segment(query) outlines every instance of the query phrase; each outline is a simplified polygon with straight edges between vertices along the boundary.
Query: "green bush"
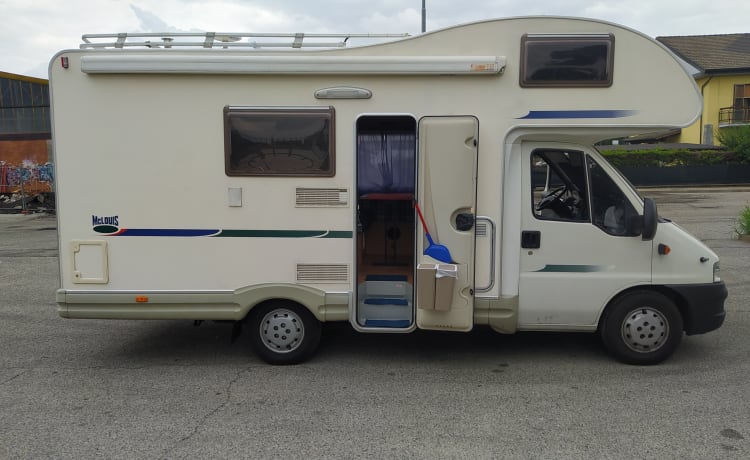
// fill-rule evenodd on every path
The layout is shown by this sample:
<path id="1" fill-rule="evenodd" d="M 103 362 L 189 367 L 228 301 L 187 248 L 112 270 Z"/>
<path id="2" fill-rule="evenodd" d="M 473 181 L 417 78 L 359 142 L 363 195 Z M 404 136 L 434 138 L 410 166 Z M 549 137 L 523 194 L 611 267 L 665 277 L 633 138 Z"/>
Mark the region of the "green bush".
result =
<path id="1" fill-rule="evenodd" d="M 731 151 L 717 150 L 657 149 L 628 150 L 624 149 L 605 150 L 601 152 L 610 163 L 616 167 L 624 166 L 629 167 L 640 166 L 663 167 L 693 165 L 736 164 L 750 162 L 750 155 L 746 159 Z"/>
<path id="2" fill-rule="evenodd" d="M 741 212 L 738 219 L 737 226 L 736 230 L 739 235 L 750 235 L 750 206 L 746 206 Z"/>
<path id="3" fill-rule="evenodd" d="M 737 154 L 745 162 L 750 162 L 750 125 L 745 125 L 741 126 L 735 126 L 722 128 L 717 131 L 716 136 L 720 143 Z"/>

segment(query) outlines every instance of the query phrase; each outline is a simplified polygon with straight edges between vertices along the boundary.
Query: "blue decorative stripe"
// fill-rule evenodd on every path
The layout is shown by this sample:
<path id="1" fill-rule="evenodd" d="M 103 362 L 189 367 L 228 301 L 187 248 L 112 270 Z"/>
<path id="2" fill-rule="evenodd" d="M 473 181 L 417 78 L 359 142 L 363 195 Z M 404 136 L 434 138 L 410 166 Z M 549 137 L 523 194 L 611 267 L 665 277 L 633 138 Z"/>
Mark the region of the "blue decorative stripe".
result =
<path id="1" fill-rule="evenodd" d="M 548 110 L 540 111 L 529 111 L 527 115 L 516 119 L 561 119 L 608 118 L 606 119 L 629 117 L 637 114 L 638 110 Z"/>
<path id="2" fill-rule="evenodd" d="M 164 237 L 199 237 L 216 235 L 221 231 L 212 229 L 120 229 L 120 231 L 116 233 L 116 236 L 141 236 Z"/>

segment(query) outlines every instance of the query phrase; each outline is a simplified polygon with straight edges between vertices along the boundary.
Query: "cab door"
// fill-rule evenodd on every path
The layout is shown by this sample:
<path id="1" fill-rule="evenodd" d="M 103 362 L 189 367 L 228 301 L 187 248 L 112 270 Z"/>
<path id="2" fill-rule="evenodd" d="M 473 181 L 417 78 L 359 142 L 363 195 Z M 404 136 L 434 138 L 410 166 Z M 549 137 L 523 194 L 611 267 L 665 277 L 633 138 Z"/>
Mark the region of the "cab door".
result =
<path id="1" fill-rule="evenodd" d="M 416 280 L 417 304 L 417 326 L 424 329 L 469 331 L 473 324 L 474 286 L 476 184 L 478 136 L 478 120 L 471 116 L 454 117 L 424 117 L 419 121 L 418 132 L 417 198 L 433 241 L 448 248 L 453 264 L 444 264 L 424 254 L 429 245 L 423 226 L 416 227 L 416 244 L 418 267 Z M 437 280 L 430 266 L 437 267 Z M 429 300 L 430 294 L 435 296 L 434 303 Z"/>
<path id="2" fill-rule="evenodd" d="M 550 143 L 524 143 L 522 150 L 522 211 L 519 305 L 519 329 L 595 329 L 601 312 L 611 298 L 628 287 L 651 283 L 652 241 L 643 241 L 638 220 L 644 209 L 635 193 L 599 155 L 580 146 Z"/>

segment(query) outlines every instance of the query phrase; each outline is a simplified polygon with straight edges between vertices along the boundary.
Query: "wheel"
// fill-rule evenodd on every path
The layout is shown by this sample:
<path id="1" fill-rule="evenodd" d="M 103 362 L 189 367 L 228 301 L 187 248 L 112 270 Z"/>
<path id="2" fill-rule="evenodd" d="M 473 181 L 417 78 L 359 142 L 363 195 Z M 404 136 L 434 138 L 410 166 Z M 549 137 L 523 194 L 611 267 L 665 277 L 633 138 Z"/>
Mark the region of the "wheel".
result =
<path id="1" fill-rule="evenodd" d="M 636 291 L 625 295 L 617 300 L 607 308 L 601 323 L 600 332 L 604 345 L 611 354 L 624 363 L 640 365 L 650 365 L 662 362 L 672 354 L 679 344 L 683 334 L 683 322 L 679 310 L 670 299 L 658 293 L 649 291 Z"/>
<path id="2" fill-rule="evenodd" d="M 269 364 L 295 364 L 303 362 L 314 353 L 319 343 L 321 334 L 321 324 L 308 309 L 296 303 L 284 301 L 264 303 L 254 308 L 249 317 L 249 326 L 253 348 L 259 357 Z"/>

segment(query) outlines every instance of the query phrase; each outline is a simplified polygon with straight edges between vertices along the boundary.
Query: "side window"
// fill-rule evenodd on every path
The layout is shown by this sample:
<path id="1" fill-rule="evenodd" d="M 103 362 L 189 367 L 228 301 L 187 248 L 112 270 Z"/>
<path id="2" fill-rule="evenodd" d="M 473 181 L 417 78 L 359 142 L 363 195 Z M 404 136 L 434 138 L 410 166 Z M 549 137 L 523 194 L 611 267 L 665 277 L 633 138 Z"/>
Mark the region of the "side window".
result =
<path id="1" fill-rule="evenodd" d="M 613 68 L 614 36 L 610 34 L 552 35 L 526 34 L 522 39 L 520 85 L 524 87 L 608 87 L 612 85 L 613 77 Z"/>
<path id="2" fill-rule="evenodd" d="M 225 171 L 228 176 L 320 176 L 329 177 L 335 175 L 334 107 L 284 108 L 224 107 L 225 149 Z"/>
<path id="3" fill-rule="evenodd" d="M 640 234 L 639 229 L 629 224 L 637 218 L 638 214 L 626 196 L 611 178 L 591 157 L 587 156 L 586 160 L 590 177 L 592 222 L 608 234 L 620 236 L 636 236 Z"/>
<path id="4" fill-rule="evenodd" d="M 545 150 L 535 150 L 531 156 L 531 174 L 533 213 L 538 219 L 580 222 L 588 222 L 589 218 L 586 181 L 586 171 L 583 152 L 574 151 Z"/>

